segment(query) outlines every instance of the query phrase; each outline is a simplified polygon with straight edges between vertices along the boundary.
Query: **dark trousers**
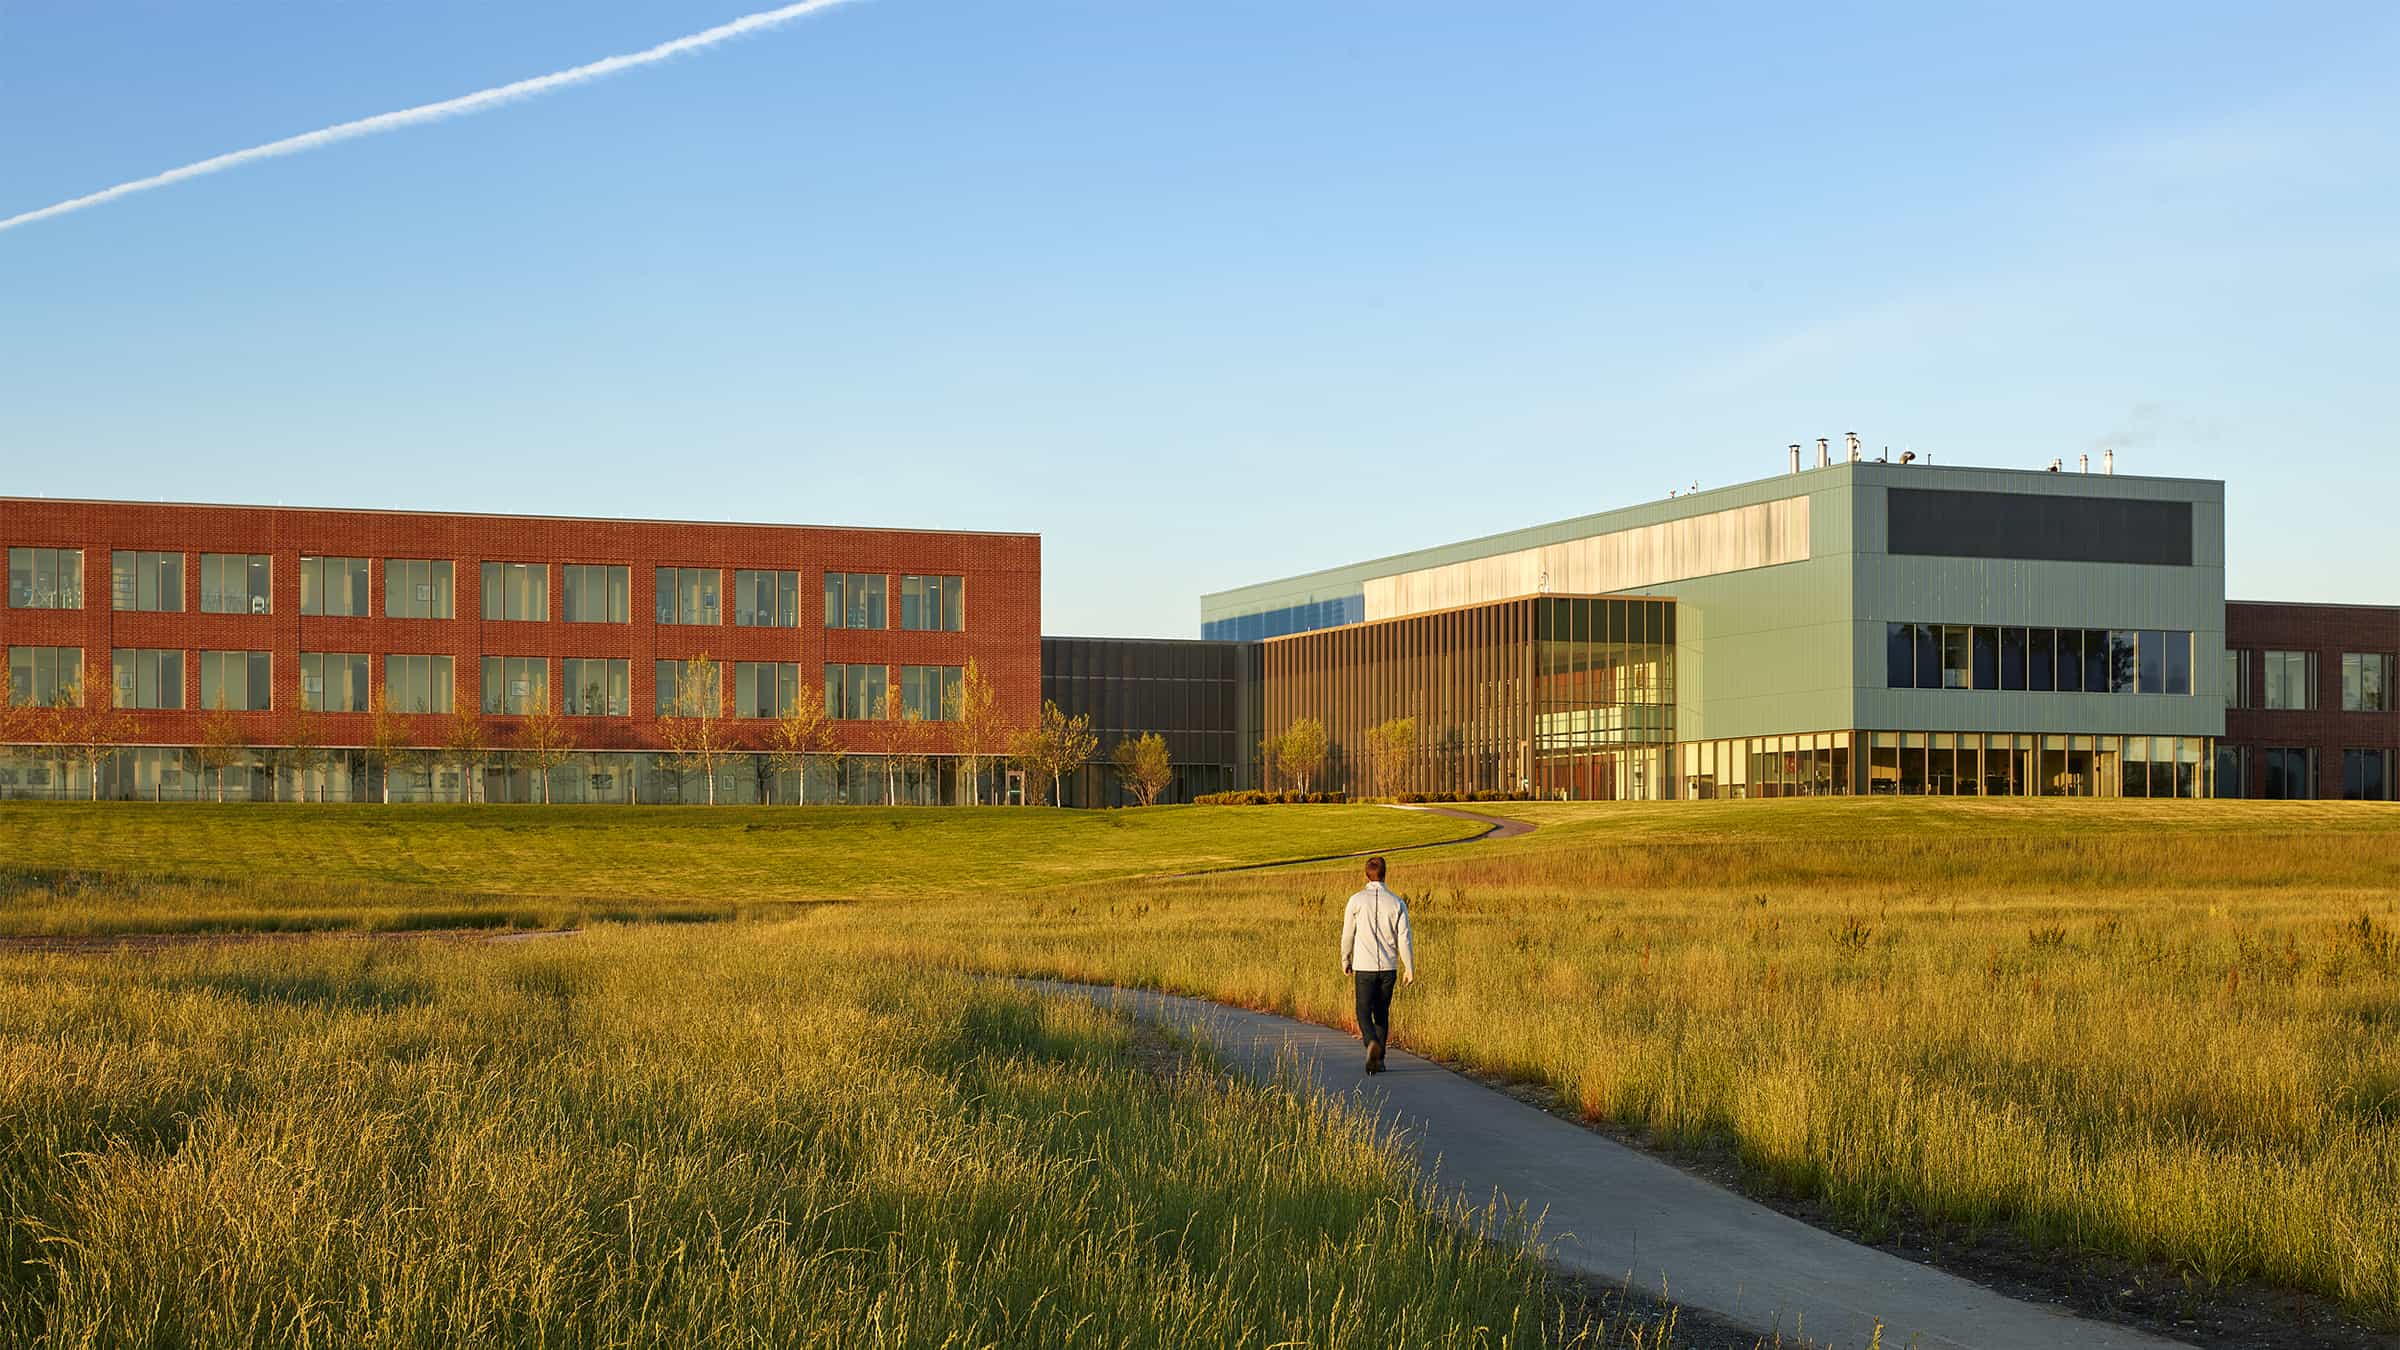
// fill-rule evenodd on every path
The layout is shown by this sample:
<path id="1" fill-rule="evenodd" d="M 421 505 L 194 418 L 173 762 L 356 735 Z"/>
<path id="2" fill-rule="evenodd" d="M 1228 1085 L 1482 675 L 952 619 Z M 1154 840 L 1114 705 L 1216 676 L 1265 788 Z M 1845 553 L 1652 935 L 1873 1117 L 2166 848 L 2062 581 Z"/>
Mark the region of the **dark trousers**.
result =
<path id="1" fill-rule="evenodd" d="M 1390 1009 L 1398 978 L 1398 971 L 1354 971 L 1356 1015 L 1362 1038 L 1368 1042 L 1390 1043 Z"/>

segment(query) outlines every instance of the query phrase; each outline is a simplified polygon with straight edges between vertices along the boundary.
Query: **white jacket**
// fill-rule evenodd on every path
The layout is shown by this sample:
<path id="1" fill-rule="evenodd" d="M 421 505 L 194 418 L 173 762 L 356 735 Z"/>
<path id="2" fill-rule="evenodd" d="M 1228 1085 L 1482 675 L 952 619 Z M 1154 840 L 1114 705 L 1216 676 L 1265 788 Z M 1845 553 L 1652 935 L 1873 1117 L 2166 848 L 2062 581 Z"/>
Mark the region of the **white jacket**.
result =
<path id="1" fill-rule="evenodd" d="M 1387 971 L 1399 968 L 1413 977 L 1413 943 L 1406 901 L 1379 882 L 1369 882 L 1366 888 L 1353 895 L 1347 903 L 1340 947 L 1345 966 L 1354 971 Z"/>

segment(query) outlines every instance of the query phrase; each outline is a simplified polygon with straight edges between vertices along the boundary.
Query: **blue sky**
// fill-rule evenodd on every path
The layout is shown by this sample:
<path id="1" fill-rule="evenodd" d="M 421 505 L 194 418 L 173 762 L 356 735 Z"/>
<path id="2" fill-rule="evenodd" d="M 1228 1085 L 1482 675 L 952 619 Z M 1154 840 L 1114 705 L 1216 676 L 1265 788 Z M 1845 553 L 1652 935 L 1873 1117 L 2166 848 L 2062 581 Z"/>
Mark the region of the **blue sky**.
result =
<path id="1" fill-rule="evenodd" d="M 1201 591 L 1777 472 L 1786 442 L 1845 432 L 1957 462 L 2035 466 L 2115 443 L 2122 471 L 2226 478 L 2232 595 L 2400 603 L 2393 321 L 2400 298 L 2400 12 L 2381 5 L 1655 7 L 1555 4 L 860 0 L 766 34 L 516 106 L 222 173 L 0 233 L 0 490 L 44 494 L 1040 530 L 1047 631 L 1194 635 Z M 634 50 L 735 17 L 747 8 L 622 0 L 204 5 L 166 3 L 0 4 L 0 217 L 236 148 Z"/>

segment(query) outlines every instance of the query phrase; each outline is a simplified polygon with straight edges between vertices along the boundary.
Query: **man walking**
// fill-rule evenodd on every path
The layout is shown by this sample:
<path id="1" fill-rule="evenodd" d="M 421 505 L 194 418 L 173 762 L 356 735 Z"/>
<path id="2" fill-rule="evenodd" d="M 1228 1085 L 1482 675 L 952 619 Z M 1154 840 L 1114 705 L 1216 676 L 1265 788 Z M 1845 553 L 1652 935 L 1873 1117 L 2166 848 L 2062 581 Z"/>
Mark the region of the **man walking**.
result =
<path id="1" fill-rule="evenodd" d="M 1413 944 L 1406 902 L 1385 887 L 1386 861 L 1378 855 L 1365 863 L 1366 887 L 1351 897 L 1346 908 L 1341 945 L 1344 972 L 1353 976 L 1359 1032 L 1367 1047 L 1365 1073 L 1380 1074 L 1390 1035 L 1390 1008 L 1397 981 L 1413 982 Z"/>

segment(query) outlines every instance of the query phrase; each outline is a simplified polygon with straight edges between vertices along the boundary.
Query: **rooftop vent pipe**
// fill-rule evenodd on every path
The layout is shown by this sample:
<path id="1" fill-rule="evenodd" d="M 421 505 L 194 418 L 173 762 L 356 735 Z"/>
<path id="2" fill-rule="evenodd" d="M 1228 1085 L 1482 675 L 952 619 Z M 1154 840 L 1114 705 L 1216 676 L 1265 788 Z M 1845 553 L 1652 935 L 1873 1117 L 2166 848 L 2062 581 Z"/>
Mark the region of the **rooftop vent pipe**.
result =
<path id="1" fill-rule="evenodd" d="M 1801 472 L 1801 459 L 1802 447 L 1800 443 L 1791 443 L 1789 447 L 1790 461 L 1790 471 L 1795 474 Z"/>
<path id="2" fill-rule="evenodd" d="M 2063 467 L 2063 457 L 2055 457 L 2047 467 L 2047 471 L 2053 473 L 2060 473 Z"/>
<path id="3" fill-rule="evenodd" d="M 1829 467 L 1831 463 L 1828 438 L 1820 437 L 1817 440 L 1818 458 L 1817 463 L 1820 468 Z"/>
<path id="4" fill-rule="evenodd" d="M 2104 473 L 2113 477 L 2113 448 L 2104 450 Z"/>
<path id="5" fill-rule="evenodd" d="M 1900 458 L 1900 463 L 1905 464 L 1912 463 L 1916 457 L 1914 450 L 1905 450 Z"/>
<path id="6" fill-rule="evenodd" d="M 1862 457 L 1862 448 L 1858 434 L 1853 431 L 1845 433 L 1848 460 L 1853 463 L 1859 462 Z"/>
<path id="7" fill-rule="evenodd" d="M 2087 451 L 2079 456 L 2079 472 L 2088 474 L 2090 466 L 2090 457 Z"/>

